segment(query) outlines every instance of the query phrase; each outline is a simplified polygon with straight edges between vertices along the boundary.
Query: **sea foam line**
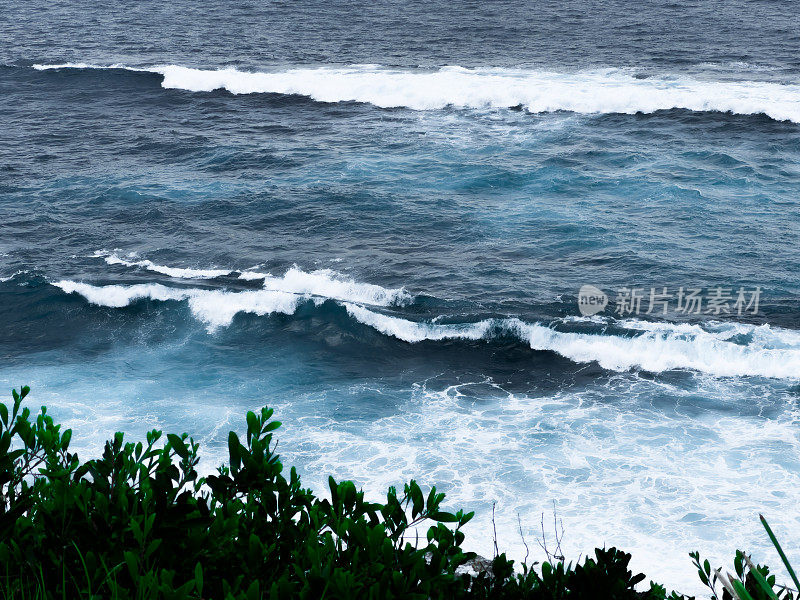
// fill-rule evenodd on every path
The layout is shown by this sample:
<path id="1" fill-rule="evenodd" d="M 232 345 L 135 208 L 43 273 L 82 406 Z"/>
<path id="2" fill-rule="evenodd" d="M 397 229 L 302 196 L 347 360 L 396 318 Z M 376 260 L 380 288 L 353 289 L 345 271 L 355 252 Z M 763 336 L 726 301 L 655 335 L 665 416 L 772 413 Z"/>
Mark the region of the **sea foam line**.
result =
<path id="1" fill-rule="evenodd" d="M 208 269 L 186 268 L 174 267 L 159 265 L 147 259 L 137 259 L 136 254 L 134 253 L 129 254 L 127 258 L 120 257 L 117 253 L 104 250 L 98 250 L 92 256 L 104 259 L 107 264 L 112 265 L 121 265 L 129 267 L 139 267 L 175 278 L 192 279 L 212 279 L 238 273 L 234 270 L 226 269 Z"/>
<path id="2" fill-rule="evenodd" d="M 131 71 L 157 73 L 163 77 L 162 87 L 197 92 L 206 92 L 223 89 L 235 94 L 269 93 L 302 95 L 317 101 L 333 103 L 347 101 L 369 103 L 382 108 L 404 107 L 419 110 L 440 109 L 449 106 L 460 108 L 499 108 L 522 107 L 531 112 L 567 111 L 586 114 L 605 113 L 647 113 L 674 108 L 698 111 L 728 112 L 745 115 L 764 114 L 774 119 L 800 123 L 800 85 L 763 81 L 710 81 L 685 76 L 637 78 L 631 70 L 616 69 L 570 72 L 490 68 L 468 69 L 456 66 L 443 67 L 437 70 L 401 70 L 372 65 L 356 65 L 344 67 L 295 68 L 271 72 L 244 72 L 233 68 L 199 69 L 173 65 L 134 68 L 121 65 L 100 66 L 83 63 L 33 65 L 38 70 L 61 69 L 123 69 Z"/>
<path id="3" fill-rule="evenodd" d="M 533 349 L 553 352 L 577 363 L 597 362 L 601 367 L 616 371 L 635 369 L 657 372 L 679 369 L 693 370 L 716 376 L 757 376 L 784 379 L 797 379 L 800 375 L 800 337 L 796 331 L 737 323 L 712 323 L 707 326 L 649 322 L 635 320 L 621 321 L 616 324 L 634 335 L 617 335 L 563 331 L 554 328 L 558 323 L 528 323 L 516 318 L 498 318 L 469 323 L 442 324 L 431 321 L 418 322 L 382 313 L 352 301 L 338 301 L 353 319 L 383 334 L 410 343 L 449 340 L 487 340 L 501 336 L 513 336 Z M 97 286 L 81 282 L 63 280 L 53 284 L 67 293 L 78 293 L 92 304 L 120 308 L 142 299 L 158 301 L 187 301 L 192 314 L 212 331 L 231 324 L 237 313 L 267 315 L 276 313 L 293 314 L 301 303 L 311 300 L 319 304 L 327 298 L 267 288 L 257 290 L 235 291 L 168 287 L 158 283 Z M 746 343 L 737 343 L 730 338 L 746 333 L 750 340 Z"/>

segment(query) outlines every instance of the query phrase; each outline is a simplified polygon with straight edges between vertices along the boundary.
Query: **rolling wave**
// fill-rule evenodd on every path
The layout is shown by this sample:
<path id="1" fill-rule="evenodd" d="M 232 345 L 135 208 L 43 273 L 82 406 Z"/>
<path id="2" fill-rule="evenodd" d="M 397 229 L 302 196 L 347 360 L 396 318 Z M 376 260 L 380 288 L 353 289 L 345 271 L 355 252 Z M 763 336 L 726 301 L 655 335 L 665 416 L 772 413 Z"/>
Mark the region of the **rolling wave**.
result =
<path id="1" fill-rule="evenodd" d="M 157 283 L 100 286 L 68 280 L 62 280 L 52 284 L 69 294 L 76 292 L 92 304 L 119 309 L 144 299 L 155 301 L 186 301 L 193 316 L 205 324 L 210 332 L 231 324 L 238 313 L 249 313 L 257 315 L 294 314 L 300 305 L 310 301 L 318 305 L 330 299 L 343 307 L 352 319 L 383 334 L 408 343 L 449 340 L 485 340 L 512 337 L 534 350 L 552 352 L 577 363 L 596 363 L 606 369 L 617 371 L 636 369 L 658 372 L 680 369 L 696 371 L 719 377 L 757 376 L 784 379 L 797 379 L 800 375 L 800 335 L 797 331 L 738 323 L 711 322 L 697 325 L 629 320 L 566 318 L 546 323 L 538 322 L 530 323 L 514 317 L 494 318 L 462 323 L 441 323 L 436 320 L 416 321 L 379 312 L 381 308 L 335 297 L 267 288 L 241 291 L 172 287 Z M 597 325 L 597 331 L 589 333 L 563 330 L 576 321 L 584 325 Z"/>
<path id="2" fill-rule="evenodd" d="M 237 313 L 250 313 L 258 315 L 266 315 L 275 313 L 292 314 L 304 299 L 301 295 L 272 290 L 229 292 L 222 290 L 190 289 L 169 287 L 157 283 L 126 285 L 117 285 L 97 286 L 81 282 L 63 280 L 53 284 L 67 293 L 78 293 L 91 303 L 96 305 L 117 308 L 125 307 L 138 300 L 147 299 L 158 301 L 179 301 L 188 300 L 191 313 L 208 325 L 209 332 L 230 324 Z"/>
<path id="3" fill-rule="evenodd" d="M 367 283 L 357 282 L 328 268 L 307 272 L 295 266 L 279 277 L 266 273 L 250 270 L 239 271 L 230 269 L 204 269 L 171 267 L 157 264 L 145 259 L 137 259 L 135 255 L 122 258 L 117 253 L 99 249 L 93 256 L 104 259 L 107 264 L 141 268 L 177 279 L 212 279 L 228 276 L 233 276 L 246 281 L 263 280 L 263 289 L 274 292 L 309 296 L 381 306 L 402 305 L 410 301 L 412 297 L 404 288 L 393 289 Z M 169 294 L 173 292 L 160 290 L 157 294 Z M 190 297 L 185 295 L 181 299 Z"/>
<path id="4" fill-rule="evenodd" d="M 201 92 L 223 89 L 234 94 L 268 93 L 302 95 L 317 101 L 332 103 L 350 101 L 367 103 L 384 108 L 404 107 L 416 110 L 432 110 L 446 107 L 465 108 L 523 108 L 531 112 L 567 111 L 586 114 L 609 113 L 636 114 L 672 109 L 723 112 L 746 115 L 763 114 L 775 119 L 800 123 L 800 85 L 761 81 L 710 81 L 683 76 L 639 78 L 634 72 L 621 69 L 609 69 L 568 73 L 534 70 L 488 68 L 470 69 L 454 66 L 443 67 L 437 70 L 397 70 L 374 65 L 356 65 L 345 67 L 296 68 L 272 72 L 244 72 L 232 68 L 216 69 L 199 69 L 173 65 L 134 68 L 121 65 L 101 66 L 82 63 L 34 65 L 37 70 L 62 69 L 119 69 L 160 74 L 164 88 Z"/>

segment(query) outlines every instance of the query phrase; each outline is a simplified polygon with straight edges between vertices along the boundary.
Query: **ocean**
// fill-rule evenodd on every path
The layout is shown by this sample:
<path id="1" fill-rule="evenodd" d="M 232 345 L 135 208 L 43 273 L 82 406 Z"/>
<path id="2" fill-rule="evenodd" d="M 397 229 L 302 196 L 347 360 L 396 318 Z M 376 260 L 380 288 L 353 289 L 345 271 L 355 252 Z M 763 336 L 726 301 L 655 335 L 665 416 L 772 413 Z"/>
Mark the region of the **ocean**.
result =
<path id="1" fill-rule="evenodd" d="M 800 535 L 800 276 L 800 36 L 793 4 L 766 0 L 471 2 L 142 2 L 116 5 L 8 0 L 0 22 L 0 381 L 6 389 L 29 384 L 33 400 L 74 431 L 73 445 L 84 456 L 96 455 L 115 430 L 136 438 L 153 428 L 193 434 L 209 471 L 227 459 L 227 431 L 244 429 L 244 412 L 269 404 L 281 422 L 278 451 L 311 488 L 324 493 L 328 475 L 352 479 L 374 499 L 411 478 L 448 493 L 448 507 L 477 511 L 466 531 L 468 548 L 491 557 L 495 523 L 498 548 L 515 558 L 543 559 L 535 538 L 563 530 L 563 554 L 572 561 L 605 544 L 633 553 L 632 567 L 679 591 L 700 592 L 689 550 L 729 566 L 736 548 L 748 549 L 759 562 L 778 562 L 757 517 L 762 512 L 788 546 Z"/>

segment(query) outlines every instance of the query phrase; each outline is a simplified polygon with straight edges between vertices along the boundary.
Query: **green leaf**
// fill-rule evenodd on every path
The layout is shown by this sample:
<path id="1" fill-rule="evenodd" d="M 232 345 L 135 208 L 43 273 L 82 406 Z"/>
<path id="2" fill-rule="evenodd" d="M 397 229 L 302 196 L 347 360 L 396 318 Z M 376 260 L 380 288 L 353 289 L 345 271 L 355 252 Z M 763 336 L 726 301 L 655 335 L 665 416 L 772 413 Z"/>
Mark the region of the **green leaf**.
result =
<path id="1" fill-rule="evenodd" d="M 331 500 L 334 505 L 338 502 L 338 485 L 333 477 L 330 475 L 328 481 L 331 494 Z"/>
<path id="2" fill-rule="evenodd" d="M 246 419 L 248 428 L 248 439 L 259 434 L 260 425 L 257 417 L 254 412 L 248 411 L 246 415 Z"/>
<path id="3" fill-rule="evenodd" d="M 159 547 L 163 541 L 160 539 L 154 539 L 149 543 L 147 548 L 145 551 L 145 556 L 148 557 L 152 555 Z"/>
<path id="4" fill-rule="evenodd" d="M 796 587 L 797 590 L 800 590 L 800 583 L 783 550 L 763 515 L 759 515 L 761 521 L 768 535 L 779 554 Z"/>
<path id="5" fill-rule="evenodd" d="M 8 410 L 5 404 L 0 403 L 0 419 L 2 419 L 3 424 L 6 425 L 8 424 Z"/>
<path id="6" fill-rule="evenodd" d="M 424 498 L 421 490 L 417 483 L 413 479 L 409 484 L 409 490 L 412 501 L 412 512 L 414 516 L 420 514 L 424 508 Z"/>
<path id="7" fill-rule="evenodd" d="M 128 568 L 130 574 L 134 581 L 138 581 L 138 562 L 135 554 L 129 550 L 124 553 L 124 558 Z"/>
<path id="8" fill-rule="evenodd" d="M 239 439 L 235 432 L 231 431 L 230 430 L 228 442 L 231 473 L 235 473 L 239 471 L 241 464 L 241 454 L 240 450 L 241 446 Z"/>
<path id="9" fill-rule="evenodd" d="M 741 582 L 737 580 L 731 581 L 731 585 L 734 589 L 739 600 L 753 600 L 752 596 L 747 592 L 744 586 Z"/>
<path id="10" fill-rule="evenodd" d="M 258 579 L 255 579 L 248 588 L 246 594 L 248 600 L 259 600 L 260 595 L 259 592 L 259 583 Z"/>
<path id="11" fill-rule="evenodd" d="M 166 434 L 170 445 L 181 458 L 187 458 L 189 454 L 186 446 L 182 439 L 178 435 L 174 434 Z"/>
<path id="12" fill-rule="evenodd" d="M 194 580 L 198 595 L 202 596 L 203 582 L 203 573 L 201 564 L 198 562 L 195 567 L 195 576 Z"/>
<path id="13" fill-rule="evenodd" d="M 342 496 L 343 502 L 346 506 L 352 506 L 354 503 L 356 498 L 357 492 L 355 485 L 352 481 L 345 481 L 340 484 L 340 495 Z"/>
<path id="14" fill-rule="evenodd" d="M 450 513 L 442 511 L 438 511 L 431 514 L 430 517 L 433 520 L 439 522 L 457 522 L 458 520 L 456 516 Z"/>
<path id="15" fill-rule="evenodd" d="M 750 570 L 750 574 L 753 576 L 762 588 L 772 600 L 778 600 L 777 596 L 770 585 L 747 556 L 743 556 L 744 561 L 746 562 Z"/>

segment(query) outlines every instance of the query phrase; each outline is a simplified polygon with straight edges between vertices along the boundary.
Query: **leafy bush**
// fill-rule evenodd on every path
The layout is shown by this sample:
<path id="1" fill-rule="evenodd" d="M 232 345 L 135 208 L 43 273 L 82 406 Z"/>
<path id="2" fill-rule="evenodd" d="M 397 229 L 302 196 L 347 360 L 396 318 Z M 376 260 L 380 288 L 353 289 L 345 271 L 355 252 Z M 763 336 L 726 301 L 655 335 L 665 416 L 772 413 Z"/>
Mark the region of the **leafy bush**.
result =
<path id="1" fill-rule="evenodd" d="M 776 583 L 776 578 L 767 566 L 754 564 L 748 555 L 738 550 L 734 559 L 734 573 L 723 573 L 721 568 L 712 571 L 709 560 L 702 561 L 698 552 L 691 552 L 690 556 L 698 570 L 701 581 L 711 590 L 713 600 L 792 600 L 797 597 L 797 591 L 800 587 L 800 582 L 778 541 L 765 518 L 760 514 L 761 522 L 780 557 L 795 586 L 794 589 Z"/>
<path id="2" fill-rule="evenodd" d="M 637 592 L 633 588 L 645 578 L 628 570 L 630 555 L 615 549 L 599 550 L 581 564 L 545 563 L 537 570 L 526 564 L 519 570 L 503 555 L 496 556 L 487 570 L 469 570 L 475 555 L 463 550 L 463 528 L 473 514 L 444 512 L 441 507 L 445 495 L 432 488 L 426 495 L 413 479 L 401 491 L 390 487 L 384 503 L 369 503 L 351 481 L 329 481 L 329 497 L 319 498 L 302 486 L 294 467 L 285 475 L 272 436 L 279 425 L 270 409 L 246 413 L 247 433 L 243 442 L 233 431 L 228 435 L 229 463 L 207 478 L 198 477 L 198 444 L 188 436 L 149 431 L 144 442 L 128 443 L 119 432 L 106 445 L 101 458 L 82 462 L 69 449 L 71 430 L 62 431 L 43 407 L 35 419 L 22 403 L 30 389 L 14 390 L 11 408 L 0 403 L 0 596 L 7 598 L 223 599 L 294 598 L 398 598 L 665 599 L 665 589 L 652 583 L 649 591 Z M 417 527 L 427 525 L 425 539 L 417 540 Z"/>

